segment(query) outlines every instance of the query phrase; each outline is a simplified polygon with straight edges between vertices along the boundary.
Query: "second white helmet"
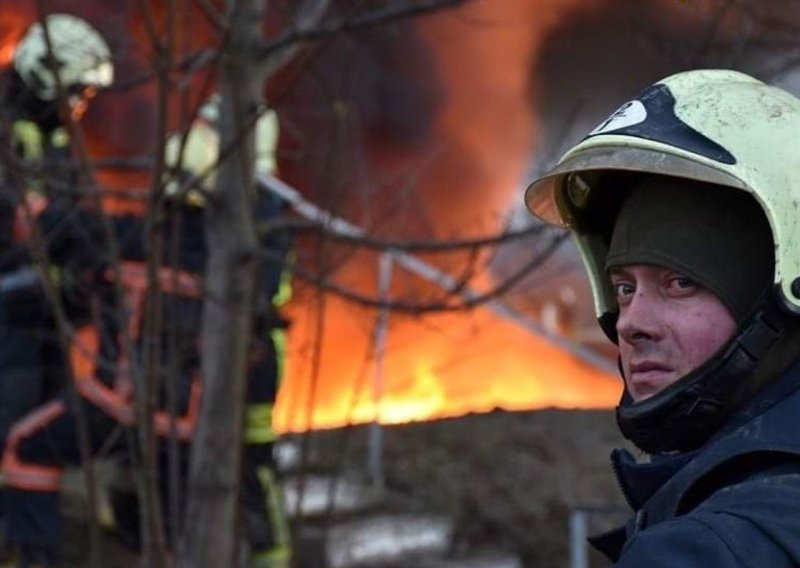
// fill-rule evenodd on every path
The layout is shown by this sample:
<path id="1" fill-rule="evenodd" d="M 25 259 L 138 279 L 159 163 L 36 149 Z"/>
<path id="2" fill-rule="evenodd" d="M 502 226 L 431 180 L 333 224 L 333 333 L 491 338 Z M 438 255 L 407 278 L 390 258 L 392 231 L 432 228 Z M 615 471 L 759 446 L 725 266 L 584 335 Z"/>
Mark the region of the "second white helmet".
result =
<path id="1" fill-rule="evenodd" d="M 59 79 L 64 89 L 69 92 L 87 87 L 107 87 L 112 83 L 114 72 L 110 49 L 106 41 L 98 31 L 83 19 L 67 14 L 50 14 L 45 20 Z M 56 100 L 57 94 L 57 81 L 52 69 L 48 64 L 48 46 L 42 24 L 38 22 L 31 26 L 16 48 L 13 61 L 14 67 L 28 88 L 40 99 L 46 101 Z"/>

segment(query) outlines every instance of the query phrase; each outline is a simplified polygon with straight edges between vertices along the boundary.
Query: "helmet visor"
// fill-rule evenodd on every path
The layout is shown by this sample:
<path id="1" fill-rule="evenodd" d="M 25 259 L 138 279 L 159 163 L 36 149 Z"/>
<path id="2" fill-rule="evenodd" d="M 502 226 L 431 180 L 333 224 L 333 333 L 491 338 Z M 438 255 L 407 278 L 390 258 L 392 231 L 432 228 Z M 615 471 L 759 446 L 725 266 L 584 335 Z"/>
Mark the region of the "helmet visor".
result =
<path id="1" fill-rule="evenodd" d="M 548 224 L 580 230 L 580 217 L 589 202 L 589 195 L 601 176 L 609 171 L 649 173 L 691 179 L 750 191 L 741 180 L 721 170 L 694 160 L 670 153 L 661 148 L 646 148 L 616 145 L 588 147 L 568 156 L 546 175 L 530 184 L 525 193 L 526 206 L 531 213 Z"/>

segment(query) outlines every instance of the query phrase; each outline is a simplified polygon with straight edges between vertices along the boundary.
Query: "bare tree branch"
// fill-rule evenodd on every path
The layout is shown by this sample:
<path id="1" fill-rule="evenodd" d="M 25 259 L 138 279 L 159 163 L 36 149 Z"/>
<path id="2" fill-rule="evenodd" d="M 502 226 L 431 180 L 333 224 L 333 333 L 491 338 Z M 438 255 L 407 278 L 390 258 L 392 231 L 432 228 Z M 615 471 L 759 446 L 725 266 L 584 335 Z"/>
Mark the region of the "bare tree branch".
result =
<path id="1" fill-rule="evenodd" d="M 313 29 L 321 20 L 330 5 L 330 0 L 306 0 L 298 10 L 295 22 L 295 29 L 302 30 Z M 295 57 L 300 46 L 298 42 L 293 45 L 288 45 L 282 50 L 276 50 L 268 57 L 264 61 L 262 71 L 266 76 L 269 76 L 282 67 L 289 61 Z"/>
<path id="2" fill-rule="evenodd" d="M 505 280 L 490 291 L 479 294 L 469 291 L 466 281 L 459 281 L 445 293 L 449 296 L 461 296 L 458 302 L 448 298 L 431 302 L 410 302 L 402 300 L 385 300 L 357 292 L 349 288 L 333 283 L 323 275 L 313 273 L 300 266 L 296 267 L 295 274 L 301 279 L 312 285 L 333 293 L 345 299 L 367 307 L 388 309 L 402 313 L 419 314 L 434 312 L 448 312 L 468 310 L 494 300 L 506 294 L 520 281 L 543 264 L 555 251 L 567 237 L 568 233 L 562 233 L 555 237 L 541 253 L 533 257 Z"/>
<path id="3" fill-rule="evenodd" d="M 341 19 L 311 27 L 297 27 L 287 30 L 274 39 L 264 43 L 259 50 L 259 58 L 265 58 L 273 57 L 275 53 L 288 48 L 294 44 L 317 40 L 337 33 L 362 30 L 389 22 L 430 13 L 462 4 L 465 0 L 423 0 L 415 3 L 390 3 L 386 7 L 365 13 L 349 19 Z"/>
<path id="4" fill-rule="evenodd" d="M 222 15 L 212 3 L 210 0 L 193 0 L 210 22 L 220 31 L 227 35 L 229 28 L 228 22 L 224 19 Z"/>
<path id="5" fill-rule="evenodd" d="M 221 96 L 219 130 L 222 148 L 228 147 L 243 130 L 247 132 L 232 159 L 220 161 L 215 198 L 207 202 L 206 233 L 209 245 L 206 267 L 206 287 L 210 294 L 220 299 L 222 303 L 206 301 L 203 315 L 202 354 L 203 399 L 191 454 L 186 522 L 179 549 L 178 564 L 180 568 L 213 568 L 238 565 L 239 488 L 241 477 L 247 354 L 252 330 L 258 244 L 252 214 L 252 202 L 255 158 L 253 133 L 246 128 L 260 104 L 264 77 L 254 69 L 254 46 L 261 41 L 265 0 L 228 0 L 230 33 L 222 54 L 219 79 Z"/>
<path id="6" fill-rule="evenodd" d="M 262 222 L 257 225 L 257 229 L 261 237 L 288 230 L 295 232 L 311 232 L 324 238 L 360 247 L 385 251 L 390 250 L 416 252 L 447 252 L 495 246 L 539 235 L 553 230 L 545 225 L 532 225 L 523 229 L 502 233 L 494 236 L 472 239 L 456 239 L 443 241 L 435 240 L 420 241 L 385 239 L 365 235 L 359 236 L 341 233 L 322 223 L 308 220 L 285 217 L 283 218 Z"/>

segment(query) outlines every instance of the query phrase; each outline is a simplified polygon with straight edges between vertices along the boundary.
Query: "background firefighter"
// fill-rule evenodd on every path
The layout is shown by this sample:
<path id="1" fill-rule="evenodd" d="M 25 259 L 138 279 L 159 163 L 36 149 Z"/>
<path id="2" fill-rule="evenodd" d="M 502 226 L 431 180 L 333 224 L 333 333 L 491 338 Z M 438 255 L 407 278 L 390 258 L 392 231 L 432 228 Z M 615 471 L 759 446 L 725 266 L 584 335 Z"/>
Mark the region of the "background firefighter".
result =
<path id="1" fill-rule="evenodd" d="M 286 322 L 279 310 L 291 297 L 290 257 L 291 243 L 287 231 L 276 231 L 266 236 L 263 245 L 263 258 L 248 372 L 244 459 L 242 486 L 242 512 L 249 553 L 249 566 L 265 568 L 289 566 L 291 558 L 289 530 L 274 469 L 273 448 L 277 435 L 272 426 L 272 411 L 284 365 Z M 203 239 L 202 222 L 209 192 L 213 192 L 216 179 L 214 172 L 220 151 L 216 124 L 219 104 L 215 96 L 202 106 L 188 133 L 175 133 L 167 142 L 166 162 L 171 174 L 165 186 L 169 217 L 176 215 L 184 220 L 177 222 L 186 238 L 192 242 L 191 255 L 196 263 L 192 270 L 200 275 L 206 257 L 206 247 Z M 139 522 L 137 497 L 130 484 L 123 484 L 112 492 L 112 504 L 117 525 L 133 542 L 138 542 Z M 277 116 L 269 111 L 256 124 L 258 171 L 273 172 L 275 168 L 275 148 L 278 133 Z M 258 221 L 268 221 L 285 214 L 282 200 L 263 191 L 257 197 L 255 214 Z M 200 325 L 198 310 L 182 333 L 196 342 Z M 164 458 L 160 479 L 167 480 L 166 462 Z M 165 505 L 170 499 L 165 483 L 163 489 Z"/>
<path id="2" fill-rule="evenodd" d="M 0 374 L 0 437 L 3 449 L 12 424 L 38 404 L 52 397 L 65 382 L 65 362 L 52 312 L 42 287 L 41 270 L 47 270 L 58 285 L 57 292 L 69 318 L 75 323 L 88 317 L 86 280 L 100 255 L 97 225 L 90 220 L 91 214 L 76 207 L 80 199 L 71 160 L 66 121 L 79 121 L 96 89 L 108 86 L 113 78 L 110 49 L 101 35 L 88 22 L 67 14 L 53 14 L 46 17 L 47 32 L 55 59 L 50 61 L 44 29 L 40 22 L 32 25 L 15 48 L 12 64 L 0 77 L 0 147 L 3 153 L 0 171 Z M 50 266 L 35 266 L 30 250 L 33 217 L 37 218 Z M 26 550 L 20 562 L 32 560 Z M 16 527 L 11 526 L 10 538 L 15 539 Z M 59 81 L 53 73 L 53 66 L 58 69 Z"/>
<path id="3" fill-rule="evenodd" d="M 256 568 L 288 567 L 292 559 L 288 525 L 274 468 L 273 447 L 278 436 L 272 427 L 272 413 L 280 381 L 284 371 L 287 322 L 280 309 L 291 297 L 292 240 L 286 230 L 271 232 L 264 237 L 256 308 L 248 374 L 244 437 L 245 441 L 242 487 L 242 505 L 247 541 L 250 548 L 250 565 Z M 215 94 L 202 107 L 186 139 L 180 134 L 174 135 L 167 143 L 167 163 L 177 170 L 179 179 L 193 178 L 201 181 L 198 188 L 175 183 L 168 185 L 167 191 L 178 199 L 202 208 L 206 202 L 205 193 L 213 191 L 216 183 L 215 167 L 221 152 L 216 124 L 219 118 L 219 100 Z M 256 158 L 256 172 L 272 173 L 276 171 L 276 151 L 279 130 L 277 115 L 272 111 L 267 111 L 255 122 Z M 259 223 L 268 222 L 286 214 L 285 204 L 278 196 L 266 191 L 260 191 L 255 199 L 255 217 Z"/>

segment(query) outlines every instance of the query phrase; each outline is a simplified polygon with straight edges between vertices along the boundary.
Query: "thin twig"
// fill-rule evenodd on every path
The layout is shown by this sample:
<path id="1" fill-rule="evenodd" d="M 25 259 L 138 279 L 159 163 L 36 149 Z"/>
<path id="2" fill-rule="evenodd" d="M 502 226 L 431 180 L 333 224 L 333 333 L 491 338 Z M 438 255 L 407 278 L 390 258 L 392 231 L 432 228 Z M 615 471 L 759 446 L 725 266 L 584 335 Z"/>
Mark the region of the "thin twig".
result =
<path id="1" fill-rule="evenodd" d="M 315 234 L 323 238 L 369 249 L 384 251 L 389 250 L 415 252 L 447 252 L 496 246 L 542 234 L 553 229 L 545 225 L 533 225 L 517 230 L 510 231 L 491 236 L 471 239 L 433 240 L 405 240 L 387 239 L 366 235 L 359 236 L 341 233 L 320 222 L 309 220 L 284 217 L 284 218 L 267 221 L 258 224 L 259 234 L 262 238 L 277 232 L 288 231 L 303 233 L 307 232 Z"/>
<path id="2" fill-rule="evenodd" d="M 409 4 L 391 3 L 386 6 L 349 19 L 340 19 L 310 27 L 297 27 L 287 30 L 276 38 L 263 44 L 260 49 L 258 54 L 261 59 L 271 57 L 275 53 L 297 43 L 307 42 L 316 40 L 339 33 L 356 31 L 374 27 L 389 22 L 430 13 L 462 4 L 465 0 L 425 0 Z"/>
<path id="3" fill-rule="evenodd" d="M 468 310 L 494 300 L 506 294 L 521 280 L 544 263 L 568 236 L 565 232 L 555 237 L 543 251 L 524 264 L 515 272 L 498 285 L 486 293 L 465 293 L 467 282 L 459 282 L 447 292 L 449 296 L 458 295 L 462 298 L 458 301 L 439 300 L 430 302 L 412 302 L 401 300 L 385 300 L 357 292 L 351 289 L 334 283 L 324 276 L 307 270 L 298 265 L 295 269 L 296 276 L 312 285 L 333 293 L 349 301 L 368 307 L 389 309 L 398 312 L 412 314 L 421 314 L 433 312 L 450 312 Z"/>

